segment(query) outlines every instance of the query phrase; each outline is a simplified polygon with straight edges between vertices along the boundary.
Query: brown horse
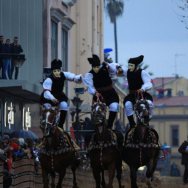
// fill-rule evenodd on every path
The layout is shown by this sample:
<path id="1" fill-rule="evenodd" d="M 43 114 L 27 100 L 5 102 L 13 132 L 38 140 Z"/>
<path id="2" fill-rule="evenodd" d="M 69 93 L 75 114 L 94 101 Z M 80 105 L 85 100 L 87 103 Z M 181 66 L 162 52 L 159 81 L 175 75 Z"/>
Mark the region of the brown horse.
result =
<path id="1" fill-rule="evenodd" d="M 148 187 L 151 188 L 151 182 L 153 175 L 154 171 L 155 171 L 159 155 L 160 149 L 160 147 L 158 143 L 158 136 L 157 132 L 153 129 L 149 127 L 149 106 L 146 99 L 140 99 L 138 100 L 137 100 L 134 107 L 135 109 L 135 113 L 137 117 L 137 124 L 136 128 L 133 128 L 129 130 L 125 137 L 125 140 L 123 152 L 123 159 L 128 165 L 130 169 L 131 187 L 132 188 L 138 188 L 137 183 L 137 172 L 138 168 L 142 166 L 146 166 L 147 168 L 146 174 Z"/>
<path id="2" fill-rule="evenodd" d="M 121 187 L 121 171 L 122 173 L 121 166 L 122 162 L 121 157 L 121 152 L 117 144 L 117 139 L 115 133 L 112 131 L 107 129 L 105 121 L 106 121 L 106 107 L 105 103 L 99 102 L 97 102 L 92 105 L 92 121 L 96 127 L 96 131 L 92 136 L 91 141 L 89 147 L 89 151 L 90 163 L 92 168 L 93 174 L 96 184 L 96 188 L 104 187 L 111 188 L 113 187 L 113 181 L 115 174 L 116 169 L 117 171 L 117 178 L 119 183 L 119 187 Z M 104 175 L 104 171 L 107 170 L 108 172 L 108 178 L 109 182 L 106 186 Z"/>
<path id="3" fill-rule="evenodd" d="M 55 109 L 51 109 L 44 112 L 43 121 L 41 125 L 42 131 L 43 131 L 44 139 L 43 143 L 44 147 L 41 149 L 39 157 L 40 162 L 42 171 L 43 182 L 43 186 L 44 188 L 48 188 L 49 186 L 49 174 L 51 177 L 51 188 L 55 188 L 55 173 L 59 173 L 59 177 L 58 182 L 56 188 L 61 188 L 62 186 L 63 179 L 66 173 L 66 169 L 70 166 L 73 173 L 73 188 L 77 188 L 76 173 L 76 169 L 79 165 L 79 161 L 77 160 L 75 151 L 73 147 L 72 146 L 71 141 L 68 137 L 67 133 L 66 133 L 57 126 L 56 126 L 58 119 L 57 121 L 57 117 L 58 111 Z"/>

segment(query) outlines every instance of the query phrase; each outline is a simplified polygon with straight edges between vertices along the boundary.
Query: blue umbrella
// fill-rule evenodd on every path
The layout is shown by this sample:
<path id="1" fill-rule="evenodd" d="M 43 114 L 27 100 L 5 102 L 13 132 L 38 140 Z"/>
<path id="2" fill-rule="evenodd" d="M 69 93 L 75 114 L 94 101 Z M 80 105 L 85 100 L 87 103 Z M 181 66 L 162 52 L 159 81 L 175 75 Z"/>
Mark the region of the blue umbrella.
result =
<path id="1" fill-rule="evenodd" d="M 27 139 L 28 138 L 34 140 L 38 140 L 39 139 L 37 135 L 33 132 L 29 130 L 28 131 L 26 130 L 17 130 L 11 133 L 11 135 L 12 138 L 22 138 Z"/>

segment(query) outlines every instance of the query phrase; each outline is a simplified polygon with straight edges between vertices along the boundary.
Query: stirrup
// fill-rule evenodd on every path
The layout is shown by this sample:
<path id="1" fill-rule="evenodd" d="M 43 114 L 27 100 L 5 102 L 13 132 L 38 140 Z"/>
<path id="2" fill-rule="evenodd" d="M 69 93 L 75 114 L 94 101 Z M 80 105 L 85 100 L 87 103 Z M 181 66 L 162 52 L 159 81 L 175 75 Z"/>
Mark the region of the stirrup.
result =
<path id="1" fill-rule="evenodd" d="M 63 133 L 64 133 L 64 129 L 58 126 L 56 127 Z"/>
<path id="2" fill-rule="evenodd" d="M 72 144 L 73 142 L 73 146 L 76 151 L 80 151 L 81 149 L 76 142 L 72 139 L 71 140 Z"/>

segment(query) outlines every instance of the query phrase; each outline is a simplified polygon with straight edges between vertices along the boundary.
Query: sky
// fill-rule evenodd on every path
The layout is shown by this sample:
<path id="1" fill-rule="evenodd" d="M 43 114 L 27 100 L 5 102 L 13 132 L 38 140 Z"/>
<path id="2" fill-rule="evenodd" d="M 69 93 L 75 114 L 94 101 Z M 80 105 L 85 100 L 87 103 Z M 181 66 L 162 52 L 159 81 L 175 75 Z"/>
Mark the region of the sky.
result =
<path id="1" fill-rule="evenodd" d="M 143 63 L 149 66 L 147 71 L 153 73 L 153 78 L 160 77 L 171 77 L 176 75 L 174 74 L 188 78 L 188 29 L 185 28 L 185 24 L 183 24 L 178 16 L 182 12 L 177 7 L 176 0 L 124 0 L 124 12 L 123 16 L 118 18 L 117 22 L 118 42 L 118 63 L 124 66 L 127 66 L 127 62 L 129 58 L 134 57 L 141 55 L 144 55 L 144 59 Z M 114 49 L 114 32 L 113 26 L 108 17 L 105 13 L 104 20 L 104 48 L 110 48 Z M 115 51 L 111 52 L 111 57 L 115 60 L 114 52 Z"/>

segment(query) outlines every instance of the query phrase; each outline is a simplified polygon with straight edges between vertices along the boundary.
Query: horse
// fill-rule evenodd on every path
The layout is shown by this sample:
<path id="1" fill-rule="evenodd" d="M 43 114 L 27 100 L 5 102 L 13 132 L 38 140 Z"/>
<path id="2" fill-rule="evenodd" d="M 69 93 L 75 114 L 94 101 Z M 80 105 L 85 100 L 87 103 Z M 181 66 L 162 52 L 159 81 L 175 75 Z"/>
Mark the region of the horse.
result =
<path id="1" fill-rule="evenodd" d="M 93 177 L 94 177 L 96 185 L 96 188 L 101 188 L 101 186 L 106 188 L 112 188 L 113 186 L 113 182 L 115 174 L 116 169 L 117 171 L 117 176 L 116 176 L 119 184 L 119 188 L 121 188 L 121 181 L 122 165 L 121 152 L 119 147 L 118 149 L 116 134 L 111 130 L 107 129 L 106 122 L 106 116 L 107 108 L 106 104 L 100 101 L 96 102 L 94 102 L 92 106 L 91 118 L 96 130 L 93 134 L 90 142 L 88 150 L 88 154 L 90 159 L 90 164 L 92 168 Z M 106 186 L 104 171 L 107 170 L 108 172 L 108 183 Z"/>
<path id="2" fill-rule="evenodd" d="M 70 166 L 73 174 L 73 188 L 78 188 L 76 177 L 76 170 L 79 164 L 79 162 L 76 156 L 76 152 L 71 143 L 70 144 L 71 140 L 68 137 L 67 133 L 57 126 L 58 121 L 58 117 L 59 111 L 55 108 L 51 108 L 51 109 L 43 111 L 43 120 L 41 124 L 41 128 L 43 133 L 43 146 L 40 151 L 39 154 L 39 160 L 41 165 L 43 182 L 43 188 L 48 188 L 49 186 L 49 175 L 51 178 L 51 188 L 55 188 L 55 176 L 58 172 L 59 176 L 58 182 L 56 188 L 61 188 L 64 177 L 66 173 L 66 169 Z"/>
<path id="3" fill-rule="evenodd" d="M 149 127 L 149 105 L 146 99 L 143 99 L 143 97 L 139 98 L 137 98 L 134 106 L 134 110 L 136 115 L 137 120 L 137 124 L 135 128 L 130 128 L 125 137 L 124 145 L 122 155 L 123 160 L 128 164 L 130 170 L 131 188 L 138 188 L 137 183 L 137 174 L 138 168 L 142 166 L 146 166 L 147 167 L 146 174 L 147 180 L 147 184 L 148 188 L 151 188 L 152 186 L 151 182 L 153 177 L 154 172 L 156 168 L 157 163 L 159 156 L 160 151 L 160 147 L 158 143 L 159 138 L 157 133 L 153 128 Z"/>

